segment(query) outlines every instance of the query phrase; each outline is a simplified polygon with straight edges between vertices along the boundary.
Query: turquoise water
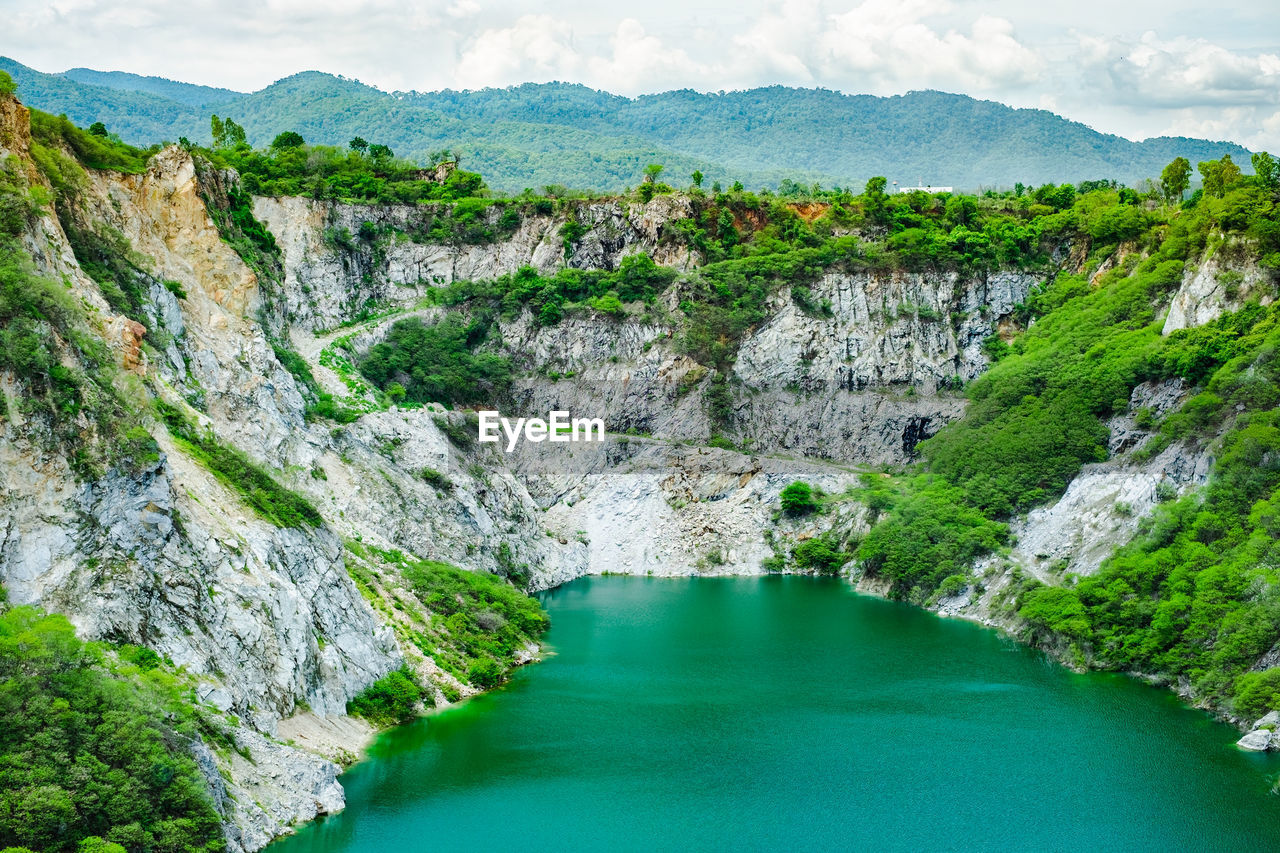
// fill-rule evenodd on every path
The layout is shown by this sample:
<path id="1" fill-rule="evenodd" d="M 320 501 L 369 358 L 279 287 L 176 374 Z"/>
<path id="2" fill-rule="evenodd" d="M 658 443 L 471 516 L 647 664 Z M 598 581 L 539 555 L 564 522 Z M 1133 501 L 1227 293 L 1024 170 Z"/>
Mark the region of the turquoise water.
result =
<path id="1" fill-rule="evenodd" d="M 580 580 L 546 595 L 554 656 L 520 671 L 508 687 L 384 735 L 364 762 L 344 775 L 348 808 L 271 847 L 271 853 L 407 850 L 713 849 L 1280 850 L 1280 798 L 1268 792 L 1280 761 L 1235 750 L 1237 732 L 1179 704 L 1172 695 L 1118 675 L 1076 675 L 987 629 L 853 593 L 839 581 L 792 577 L 667 580 L 607 577 Z"/>

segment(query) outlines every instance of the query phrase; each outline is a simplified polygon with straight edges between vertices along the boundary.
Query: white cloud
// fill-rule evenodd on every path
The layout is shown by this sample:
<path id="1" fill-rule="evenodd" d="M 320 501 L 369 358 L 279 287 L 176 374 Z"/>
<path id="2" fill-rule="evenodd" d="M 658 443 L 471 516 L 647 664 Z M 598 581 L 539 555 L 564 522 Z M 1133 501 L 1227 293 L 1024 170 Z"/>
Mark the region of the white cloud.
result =
<path id="1" fill-rule="evenodd" d="M 1253 106 L 1224 107 L 1207 113 L 1203 109 L 1183 108 L 1163 114 L 1167 124 L 1161 129 L 1161 135 L 1180 136 L 1233 141 L 1253 150 L 1267 150 L 1280 153 L 1280 111 L 1273 109 L 1262 109 Z"/>
<path id="2" fill-rule="evenodd" d="M 939 87 L 986 91 L 1001 87 L 1033 84 L 1044 68 L 1043 60 L 1015 37 L 1013 24 L 1007 19 L 982 15 L 974 20 L 967 33 L 952 28 L 940 33 L 926 23 L 926 19 L 947 12 L 951 5 L 939 0 L 869 0 L 845 13 L 831 16 L 831 26 L 819 42 L 828 75 L 847 71 L 871 80 L 879 86 Z"/>
<path id="3" fill-rule="evenodd" d="M 456 18 L 465 18 L 474 16 L 481 11 L 481 5 L 475 0 L 457 0 L 445 9 L 447 15 Z"/>
<path id="4" fill-rule="evenodd" d="M 1082 40 L 1082 59 L 1096 82 L 1109 86 L 1118 100 L 1141 105 L 1182 108 L 1199 106 L 1280 104 L 1280 55 L 1266 52 L 1250 53 L 1233 51 L 1204 39 L 1181 36 L 1165 40 L 1149 30 L 1136 42 L 1110 38 L 1090 38 Z"/>
<path id="5" fill-rule="evenodd" d="M 507 85 L 516 82 L 542 82 L 574 79 L 583 65 L 582 59 L 572 46 L 573 32 L 569 23 L 543 14 L 522 16 L 510 27 L 486 30 L 476 37 L 463 53 L 453 70 L 453 77 L 464 88 Z"/>
<path id="6" fill-rule="evenodd" d="M 738 65 L 728 85 L 756 85 L 769 82 L 797 85 L 816 85 L 816 81 L 811 58 L 805 57 L 820 36 L 823 28 L 823 15 L 817 0 L 785 0 L 772 8 L 766 9 L 751 26 L 733 38 L 734 52 Z"/>
<path id="7" fill-rule="evenodd" d="M 588 60 L 589 75 L 593 83 L 610 91 L 623 94 L 636 94 L 686 86 L 708 73 L 708 67 L 694 62 L 682 49 L 667 46 L 658 38 L 648 34 L 638 20 L 628 18 L 620 22 L 610 41 L 612 53 L 609 57 L 595 56 Z"/>
<path id="8" fill-rule="evenodd" d="M 524 15 L 511 26 L 485 30 L 476 37 L 462 54 L 453 71 L 453 76 L 462 87 L 473 88 L 508 85 L 515 82 L 562 80 L 579 81 L 620 94 L 635 94 L 688 85 L 690 79 L 697 79 L 708 73 L 709 67 L 693 62 L 682 49 L 670 47 L 648 33 L 640 22 L 632 18 L 622 19 L 609 39 L 610 52 L 596 54 L 577 50 L 573 30 L 568 22 L 545 15 Z"/>
<path id="9" fill-rule="evenodd" d="M 966 31 L 936 25 L 933 20 L 951 11 L 952 5 L 944 0 L 866 0 L 846 10 L 826 13 L 816 0 L 789 0 L 770 9 L 735 39 L 739 64 L 732 71 L 739 80 L 815 84 L 859 92 L 902 92 L 915 88 L 941 88 L 983 92 L 1033 83 L 1045 64 L 1034 51 L 1019 41 L 1009 19 L 982 15 L 973 19 Z"/>

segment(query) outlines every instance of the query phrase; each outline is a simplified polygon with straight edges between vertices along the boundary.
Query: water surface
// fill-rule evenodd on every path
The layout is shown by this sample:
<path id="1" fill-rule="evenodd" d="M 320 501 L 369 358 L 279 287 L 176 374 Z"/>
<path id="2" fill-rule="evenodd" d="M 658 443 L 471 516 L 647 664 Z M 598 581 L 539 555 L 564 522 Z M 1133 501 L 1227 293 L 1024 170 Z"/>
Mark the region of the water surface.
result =
<path id="1" fill-rule="evenodd" d="M 1119 675 L 1075 674 L 985 628 L 853 593 L 839 581 L 792 577 L 689 579 L 585 578 L 547 594 L 553 657 L 520 671 L 508 687 L 383 735 L 363 763 L 344 774 L 348 808 L 271 847 L 271 853 L 323 853 L 407 850 L 715 849 L 1280 850 L 1280 798 L 1268 792 L 1280 760 L 1237 751 L 1238 732 L 1180 704 L 1172 695 Z"/>

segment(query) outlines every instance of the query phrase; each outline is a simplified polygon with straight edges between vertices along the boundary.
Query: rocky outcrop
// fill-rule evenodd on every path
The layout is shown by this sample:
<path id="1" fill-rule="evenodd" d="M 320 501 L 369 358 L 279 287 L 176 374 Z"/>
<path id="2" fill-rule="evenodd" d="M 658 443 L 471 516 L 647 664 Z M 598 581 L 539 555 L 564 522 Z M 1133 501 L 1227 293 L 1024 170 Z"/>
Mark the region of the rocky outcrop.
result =
<path id="1" fill-rule="evenodd" d="M 550 536 L 578 549 L 580 560 L 569 570 L 544 577 L 538 582 L 554 586 L 580 574 L 618 573 L 663 576 L 762 573 L 762 563 L 775 553 L 764 535 L 777 514 L 779 491 L 800 478 L 828 492 L 839 493 L 858 482 L 858 473 L 818 462 L 752 456 L 727 450 L 613 435 L 603 444 L 574 444 L 567 449 L 525 444 L 512 454 L 509 463 L 545 510 L 542 520 Z M 849 521 L 848 513 L 862 513 L 862 506 L 854 503 L 825 516 L 813 516 L 791 527 L 793 535 L 806 539 Z"/>
<path id="2" fill-rule="evenodd" d="M 1136 463 L 1123 459 L 1086 466 L 1054 504 L 1035 509 L 1010 526 L 1015 543 L 1010 557 L 1034 576 L 1046 582 L 1060 582 L 1065 574 L 1089 575 L 1096 572 L 1103 561 L 1135 535 L 1144 519 L 1150 516 L 1160 502 L 1172 500 L 1207 482 L 1212 458 L 1203 450 L 1180 444 L 1171 446 L 1152 459 Z"/>
<path id="3" fill-rule="evenodd" d="M 732 373 L 733 413 L 728 423 L 710 423 L 701 400 L 705 385 L 689 372 L 703 370 L 679 353 L 678 289 L 673 288 L 648 316 L 614 319 L 583 310 L 550 327 L 540 326 L 528 312 L 499 326 L 502 346 L 525 372 L 514 403 L 523 414 L 559 408 L 606 417 L 610 430 L 642 432 L 665 438 L 700 441 L 723 429 L 756 452 L 786 452 L 857 463 L 900 463 L 911 457 L 917 443 L 963 412 L 963 399 L 948 391 L 977 376 L 987 364 L 980 347 L 1039 279 L 1032 275 L 1005 272 L 966 280 L 957 275 L 885 272 L 825 274 L 810 286 L 810 305 L 826 306 L 821 312 L 805 311 L 785 287 L 769 301 L 768 320 L 742 339 Z M 484 245 L 429 242 L 423 226 L 440 212 L 431 207 L 364 207 L 290 199 L 255 199 L 255 212 L 272 228 L 284 252 L 286 301 L 298 335 L 339 325 L 372 310 L 406 312 L 418 304 L 429 288 L 464 279 L 493 279 L 530 265 L 548 274 L 565 262 L 561 230 L 570 217 L 587 229 L 570 250 L 568 265 L 611 269 L 626 255 L 645 251 L 660 263 L 686 271 L 697 258 L 673 239 L 673 222 L 692 213 L 687 198 L 659 196 L 645 206 L 615 202 L 566 202 L 555 215 L 527 215 L 511 235 Z M 353 330 L 357 353 L 378 341 L 390 320 Z M 486 215 L 496 229 L 499 212 L 491 208 Z"/>
<path id="4" fill-rule="evenodd" d="M 1280 713 L 1272 711 L 1255 722 L 1249 731 L 1237 741 L 1237 746 L 1247 751 L 1257 751 L 1280 750 L 1280 735 L 1275 731 L 1280 725 Z"/>
<path id="5" fill-rule="evenodd" d="M 686 269 L 696 261 L 689 249 L 673 239 L 670 222 L 689 215 L 688 200 L 660 195 L 645 206 L 618 201 L 564 202 L 555 213 L 539 213 L 531 208 L 511 207 L 519 223 L 506 233 L 501 222 L 502 208 L 492 206 L 476 214 L 497 239 L 460 238 L 452 242 L 438 242 L 429 237 L 432 220 L 451 215 L 447 206 L 394 205 L 372 206 L 328 203 L 298 198 L 255 198 L 254 215 L 269 227 L 282 250 L 285 266 L 286 303 L 289 320 L 300 330 L 314 331 L 332 328 L 369 309 L 408 308 L 420 300 L 427 289 L 457 281 L 494 279 L 528 265 L 548 274 L 561 266 L 613 269 L 625 255 L 644 251 L 661 264 Z M 586 230 L 570 245 L 567 258 L 562 230 L 571 219 Z"/>
<path id="6" fill-rule="evenodd" d="M 1183 280 L 1171 303 L 1162 331 L 1166 335 L 1179 330 L 1205 324 L 1228 312 L 1239 310 L 1247 301 L 1256 300 L 1263 305 L 1270 305 L 1277 296 L 1275 279 L 1252 262 L 1234 259 L 1238 253 L 1233 246 L 1223 246 L 1198 266 L 1189 266 L 1184 274 Z"/>

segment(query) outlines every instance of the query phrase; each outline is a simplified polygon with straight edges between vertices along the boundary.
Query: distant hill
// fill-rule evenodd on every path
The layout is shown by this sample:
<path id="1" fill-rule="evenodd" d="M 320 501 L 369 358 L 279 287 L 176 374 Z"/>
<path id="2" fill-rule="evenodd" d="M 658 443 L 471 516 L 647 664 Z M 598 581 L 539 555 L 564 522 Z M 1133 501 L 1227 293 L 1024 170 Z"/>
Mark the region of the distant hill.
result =
<path id="1" fill-rule="evenodd" d="M 60 75 L 77 82 L 119 90 L 145 92 L 153 94 L 195 107 L 229 102 L 243 97 L 244 93 L 226 89 L 185 83 L 160 77 L 144 76 L 118 71 L 105 72 L 84 68 L 73 68 Z"/>
<path id="2" fill-rule="evenodd" d="M 0 67 L 13 75 L 25 103 L 86 125 L 96 120 L 135 145 L 183 137 L 209 142 L 209 113 L 231 116 L 247 128 L 251 143 L 262 146 L 284 130 L 296 130 L 312 143 L 343 145 L 355 135 L 391 146 L 399 155 L 421 160 L 444 147 L 462 152 L 465 167 L 481 172 L 492 187 L 513 191 L 552 184 L 607 190 L 637 183 L 646 163 L 664 163 L 670 180 L 684 185 L 695 168 L 710 182 L 740 180 L 749 187 L 774 186 L 783 178 L 858 188 L 873 174 L 905 184 L 953 185 L 959 189 L 1112 178 L 1131 183 L 1156 176 L 1177 155 L 1194 162 L 1228 155 L 1247 168 L 1249 151 L 1231 143 L 1167 136 L 1136 143 L 1041 110 L 1015 109 L 998 103 L 934 91 L 883 97 L 777 86 L 718 94 L 681 90 L 629 99 L 572 83 L 528 84 L 505 89 L 391 93 L 318 71 L 293 75 L 251 94 L 129 74 L 76 69 L 56 75 L 39 72 L 3 57 Z"/>

